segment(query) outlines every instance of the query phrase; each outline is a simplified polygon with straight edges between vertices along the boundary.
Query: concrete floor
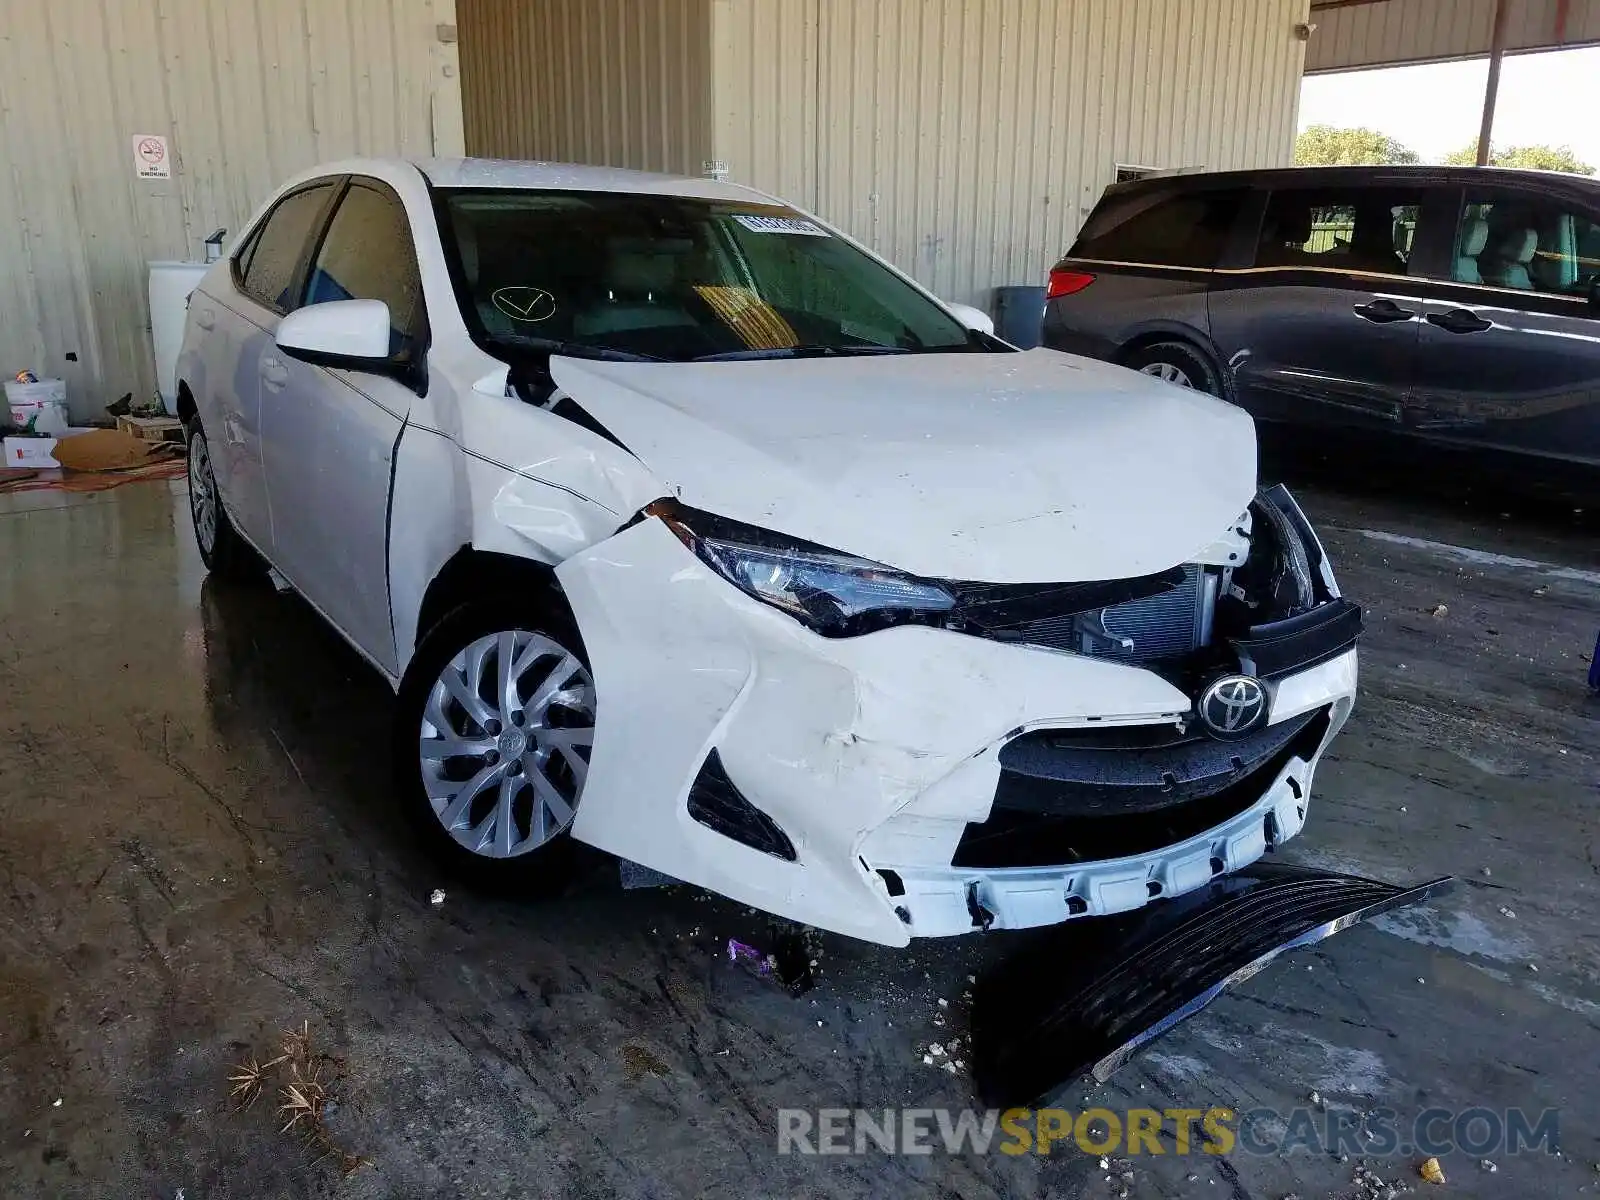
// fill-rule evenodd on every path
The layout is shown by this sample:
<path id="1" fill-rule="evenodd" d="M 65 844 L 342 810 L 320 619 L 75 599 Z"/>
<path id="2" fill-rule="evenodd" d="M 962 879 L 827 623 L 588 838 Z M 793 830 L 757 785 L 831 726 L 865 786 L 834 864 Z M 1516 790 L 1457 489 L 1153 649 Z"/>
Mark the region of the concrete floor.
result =
<path id="1" fill-rule="evenodd" d="M 966 939 L 893 951 L 824 937 L 819 988 L 799 1001 L 727 964 L 720 949 L 730 934 L 761 940 L 761 919 L 688 890 L 619 892 L 614 871 L 597 862 L 570 898 L 539 904 L 485 900 L 454 888 L 438 908 L 427 897 L 442 882 L 409 843 L 386 797 L 387 689 L 295 598 L 204 583 L 178 487 L 149 483 L 90 498 L 35 495 L 0 501 L 0 1194 L 13 1197 L 614 1196 L 1366 1196 L 1355 1161 L 1320 1155 L 1137 1158 L 1105 1169 L 1085 1155 L 821 1159 L 774 1155 L 777 1107 L 968 1105 L 968 1082 L 921 1064 L 925 1045 L 962 1034 L 964 979 L 1009 939 Z M 1143 1053 L 1105 1088 L 1069 1087 L 1065 1103 L 1292 1109 L 1315 1091 L 1332 1107 L 1397 1109 L 1403 1125 L 1425 1107 L 1561 1109 L 1561 1155 L 1446 1157 L 1450 1196 L 1555 1196 L 1600 1191 L 1600 950 L 1594 917 L 1600 885 L 1600 711 L 1581 681 L 1600 620 L 1600 540 L 1591 517 L 1548 506 L 1533 516 L 1412 495 L 1352 497 L 1313 487 L 1300 494 L 1330 545 L 1346 591 L 1369 607 L 1361 703 L 1320 774 L 1308 825 L 1286 857 L 1405 882 L 1453 872 L 1454 893 L 1282 960 Z M 344 1101 L 329 1123 L 344 1144 L 376 1161 L 349 1180 L 277 1131 L 270 1101 L 236 1114 L 226 1100 L 229 1066 L 301 1023 L 349 1065 Z M 1379 1179 L 1416 1184 L 1415 1156 L 1368 1161 Z"/>

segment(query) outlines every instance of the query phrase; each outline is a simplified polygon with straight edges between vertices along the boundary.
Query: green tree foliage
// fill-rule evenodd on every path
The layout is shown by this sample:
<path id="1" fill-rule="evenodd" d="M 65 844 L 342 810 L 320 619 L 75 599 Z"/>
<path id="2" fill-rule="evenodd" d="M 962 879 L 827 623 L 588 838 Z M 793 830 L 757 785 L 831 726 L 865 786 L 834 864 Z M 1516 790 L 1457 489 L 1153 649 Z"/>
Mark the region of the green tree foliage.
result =
<path id="1" fill-rule="evenodd" d="M 1378 131 L 1366 128 L 1339 128 L 1327 125 L 1312 125 L 1303 130 L 1296 139 L 1294 161 L 1298 165 L 1389 165 L 1418 163 L 1419 156 L 1393 138 Z"/>
<path id="2" fill-rule="evenodd" d="M 1553 170 L 1585 175 L 1594 175 L 1594 168 L 1578 159 L 1571 149 L 1565 146 L 1556 147 L 1540 145 L 1491 147 L 1490 165 L 1513 168 Z M 1473 165 L 1476 160 L 1477 143 L 1474 142 L 1448 155 L 1444 162 L 1454 165 Z"/>

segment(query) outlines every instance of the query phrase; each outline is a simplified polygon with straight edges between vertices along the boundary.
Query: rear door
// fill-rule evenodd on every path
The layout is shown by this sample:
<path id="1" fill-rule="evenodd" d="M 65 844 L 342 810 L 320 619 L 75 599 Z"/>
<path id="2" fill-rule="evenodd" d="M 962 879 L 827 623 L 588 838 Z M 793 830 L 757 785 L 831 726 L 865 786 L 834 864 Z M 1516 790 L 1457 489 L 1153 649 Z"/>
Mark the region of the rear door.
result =
<path id="1" fill-rule="evenodd" d="M 1051 348 L 1103 358 L 1115 358 L 1132 340 L 1164 332 L 1208 345 L 1206 292 L 1225 241 L 1250 193 L 1240 186 L 1203 186 L 1181 178 L 1108 190 L 1089 217 L 1068 255 L 1051 271 L 1043 328 L 1043 343 Z"/>
<path id="2" fill-rule="evenodd" d="M 296 587 L 374 661 L 391 672 L 396 662 L 388 583 L 389 506 L 394 451 L 416 393 L 411 384 L 390 375 L 323 367 L 291 357 L 274 346 L 262 374 L 266 480 L 273 507 L 280 566 Z M 314 253 L 304 284 L 303 305 L 351 299 L 383 300 L 390 311 L 392 363 L 422 365 L 427 349 L 427 326 L 409 220 L 400 199 L 383 182 L 352 176 Z"/>
<path id="3" fill-rule="evenodd" d="M 1429 436 L 1494 448 L 1600 463 L 1600 309 L 1593 293 L 1600 276 L 1600 207 L 1528 187 L 1468 187 L 1461 194 L 1452 256 L 1425 294 L 1415 389 L 1408 418 L 1417 430 Z"/>
<path id="4" fill-rule="evenodd" d="M 1437 204 L 1420 184 L 1380 182 L 1357 186 L 1339 179 L 1332 183 L 1277 187 L 1260 197 L 1261 220 L 1249 262 L 1215 274 L 1208 300 L 1213 337 L 1233 377 L 1237 400 L 1259 417 L 1294 422 L 1349 424 L 1399 429 L 1412 384 L 1427 281 L 1413 272 L 1425 215 L 1431 224 Z"/>

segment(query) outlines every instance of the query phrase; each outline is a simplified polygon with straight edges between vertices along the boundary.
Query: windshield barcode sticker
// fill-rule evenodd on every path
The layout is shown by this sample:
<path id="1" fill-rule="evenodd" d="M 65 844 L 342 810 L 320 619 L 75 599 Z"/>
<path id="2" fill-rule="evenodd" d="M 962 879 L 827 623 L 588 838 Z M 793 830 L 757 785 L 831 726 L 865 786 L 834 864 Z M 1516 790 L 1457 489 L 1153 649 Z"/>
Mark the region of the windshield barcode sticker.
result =
<path id="1" fill-rule="evenodd" d="M 755 232 L 788 234 L 825 237 L 831 236 L 813 221 L 797 217 L 776 217 L 748 214 L 733 214 L 735 220 L 745 227 Z"/>

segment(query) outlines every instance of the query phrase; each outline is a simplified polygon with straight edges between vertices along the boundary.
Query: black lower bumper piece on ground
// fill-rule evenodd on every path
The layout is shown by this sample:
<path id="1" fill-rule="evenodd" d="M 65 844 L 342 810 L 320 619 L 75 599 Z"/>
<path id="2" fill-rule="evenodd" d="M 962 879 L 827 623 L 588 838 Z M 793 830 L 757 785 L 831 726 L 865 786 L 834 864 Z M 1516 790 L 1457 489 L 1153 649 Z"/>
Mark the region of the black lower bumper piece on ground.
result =
<path id="1" fill-rule="evenodd" d="M 1282 952 L 1322 940 L 1368 917 L 1431 897 L 1451 884 L 1449 876 L 1409 889 L 1372 880 L 1278 863 L 1259 863 L 1191 893 L 1118 916 L 1076 920 L 1042 930 L 984 974 L 975 986 L 972 1013 L 972 1052 L 977 1091 L 985 1103 L 1000 1108 L 1034 1105 L 1068 1082 L 1088 1073 L 1102 1083 L 1142 1046 L 1200 1010 L 1226 987 L 1251 978 Z"/>

